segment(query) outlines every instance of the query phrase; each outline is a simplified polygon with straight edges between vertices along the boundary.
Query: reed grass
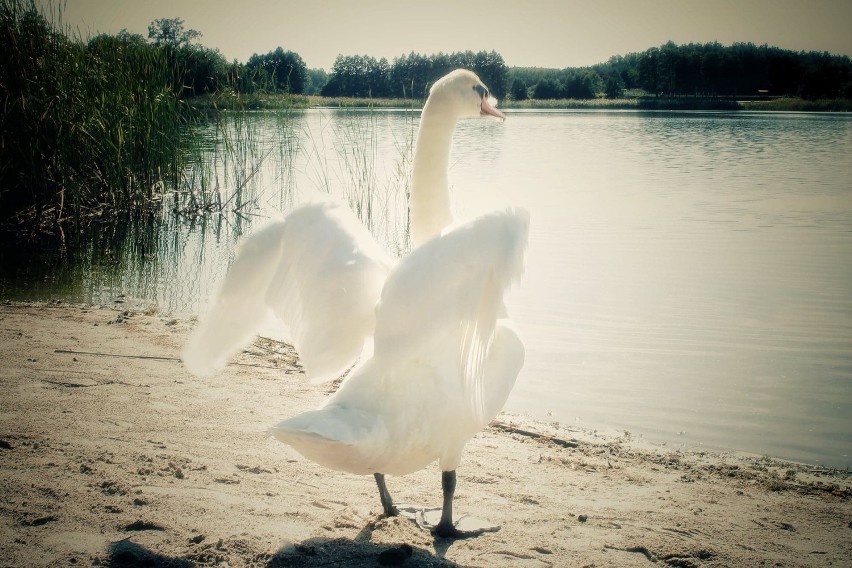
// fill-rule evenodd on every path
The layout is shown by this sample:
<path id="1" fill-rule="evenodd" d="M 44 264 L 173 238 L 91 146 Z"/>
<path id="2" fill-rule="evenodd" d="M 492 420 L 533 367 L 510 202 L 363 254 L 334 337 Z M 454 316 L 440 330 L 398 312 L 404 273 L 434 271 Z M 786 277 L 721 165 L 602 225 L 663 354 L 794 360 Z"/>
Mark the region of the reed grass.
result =
<path id="1" fill-rule="evenodd" d="M 364 109 L 412 109 L 421 110 L 425 100 L 405 98 L 369 98 L 331 97 L 313 96 L 307 96 L 307 103 L 309 107 L 314 108 Z"/>
<path id="2" fill-rule="evenodd" d="M 263 92 L 241 93 L 228 88 L 220 91 L 209 93 L 194 98 L 188 103 L 196 110 L 206 112 L 233 111 L 282 110 L 302 109 L 311 107 L 311 97 L 287 93 L 269 93 Z"/>
<path id="3" fill-rule="evenodd" d="M 502 109 L 547 110 L 737 110 L 741 108 L 738 102 L 734 100 L 708 97 L 663 97 L 644 96 L 638 97 L 615 99 L 598 98 L 594 99 L 555 99 L 551 100 L 533 99 L 518 101 L 509 100 L 500 105 Z"/>
<path id="4" fill-rule="evenodd" d="M 420 109 L 424 101 L 415 99 L 397 98 L 368 98 L 326 97 L 315 95 L 294 95 L 287 93 L 269 93 L 265 92 L 243 93 L 228 90 L 208 94 L 192 99 L 190 103 L 194 108 L 203 111 L 234 110 L 285 110 L 315 108 L 334 109 Z"/>
<path id="5" fill-rule="evenodd" d="M 0 66 L 4 79 L 0 88 L 3 103 L 0 136 L 0 219 L 28 220 L 40 228 L 71 226 L 78 229 L 85 217 L 115 210 L 140 210 L 157 201 L 164 181 L 176 178 L 181 168 L 182 144 L 188 139 L 183 135 L 192 122 L 191 114 L 171 88 L 175 72 L 162 50 L 140 43 L 103 35 L 86 43 L 62 25 L 61 6 L 51 5 L 51 13 L 43 14 L 33 0 L 0 0 Z"/>
<path id="6" fill-rule="evenodd" d="M 401 255 L 410 248 L 410 235 L 408 217 L 408 197 L 411 185 L 411 167 L 413 159 L 418 113 L 405 113 L 405 126 L 402 130 L 388 129 L 383 122 L 386 118 L 384 113 L 353 107 L 325 111 L 320 109 L 318 113 L 319 123 L 298 132 L 299 142 L 296 151 L 301 153 L 300 159 L 306 179 L 310 180 L 314 189 L 333 195 L 345 201 L 364 225 L 386 249 Z M 392 142 L 394 149 L 392 162 L 387 162 L 379 146 Z"/>
<path id="7" fill-rule="evenodd" d="M 639 108 L 638 103 L 638 99 L 628 98 L 623 99 L 544 99 L 510 100 L 500 102 L 499 108 L 503 110 L 509 109 L 514 110 L 577 110 L 588 109 L 611 110 L 636 110 Z"/>
<path id="8" fill-rule="evenodd" d="M 839 99 L 807 100 L 795 97 L 780 97 L 769 100 L 739 101 L 742 108 L 746 110 L 778 111 L 789 112 L 852 112 L 852 99 Z"/>

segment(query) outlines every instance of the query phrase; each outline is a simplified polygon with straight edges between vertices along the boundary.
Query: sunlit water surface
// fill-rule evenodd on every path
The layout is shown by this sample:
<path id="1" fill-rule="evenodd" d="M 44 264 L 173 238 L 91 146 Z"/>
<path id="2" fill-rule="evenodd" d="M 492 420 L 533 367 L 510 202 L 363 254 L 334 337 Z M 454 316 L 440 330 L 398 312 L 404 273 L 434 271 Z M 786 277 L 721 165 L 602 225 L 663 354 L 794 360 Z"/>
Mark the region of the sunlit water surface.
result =
<path id="1" fill-rule="evenodd" d="M 508 121 L 464 120 L 456 131 L 450 174 L 457 216 L 462 218 L 511 204 L 530 209 L 532 220 L 526 279 L 509 298 L 509 310 L 525 338 L 528 359 L 506 409 L 591 428 L 624 430 L 673 447 L 728 448 L 841 467 L 852 462 L 852 116 L 832 114 L 740 113 L 510 112 Z M 223 140 L 210 136 L 212 163 L 187 179 L 192 186 L 221 191 L 224 201 L 239 187 L 223 214 L 190 219 L 167 212 L 159 223 L 99 230 L 83 252 L 65 260 L 29 254 L 26 261 L 5 250 L 2 287 L 5 297 L 56 297 L 107 304 L 123 293 L 123 301 L 185 315 L 199 312 L 233 256 L 235 242 L 270 217 L 322 191 L 343 195 L 355 204 L 383 244 L 396 253 L 406 250 L 405 196 L 418 114 L 410 112 L 359 113 L 315 110 L 280 117 L 257 115 L 248 127 L 240 122 L 231 135 L 252 140 L 236 157 L 222 150 Z M 165 210 L 177 196 L 166 197 Z"/>

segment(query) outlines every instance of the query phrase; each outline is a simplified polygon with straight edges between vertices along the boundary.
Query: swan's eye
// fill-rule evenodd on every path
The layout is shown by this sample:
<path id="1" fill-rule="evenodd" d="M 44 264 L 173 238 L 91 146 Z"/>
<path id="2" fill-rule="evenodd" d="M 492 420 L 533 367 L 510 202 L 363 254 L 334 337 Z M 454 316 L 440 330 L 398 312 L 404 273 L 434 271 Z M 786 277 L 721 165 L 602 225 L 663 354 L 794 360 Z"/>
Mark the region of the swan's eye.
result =
<path id="1" fill-rule="evenodd" d="M 478 94 L 482 99 L 487 99 L 489 95 L 488 89 L 483 86 L 479 84 L 473 86 L 473 88 Z"/>

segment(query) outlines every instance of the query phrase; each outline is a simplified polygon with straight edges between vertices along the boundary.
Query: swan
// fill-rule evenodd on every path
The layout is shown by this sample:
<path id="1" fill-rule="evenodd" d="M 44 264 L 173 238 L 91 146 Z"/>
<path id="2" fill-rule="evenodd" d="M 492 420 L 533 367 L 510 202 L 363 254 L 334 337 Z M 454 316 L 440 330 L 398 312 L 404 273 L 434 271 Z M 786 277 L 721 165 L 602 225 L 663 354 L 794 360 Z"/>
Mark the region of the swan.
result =
<path id="1" fill-rule="evenodd" d="M 440 537 L 469 536 L 500 528 L 472 518 L 452 520 L 456 473 L 465 444 L 494 418 L 506 402 L 524 361 L 524 346 L 508 319 L 503 301 L 505 293 L 522 276 L 529 224 L 528 212 L 514 208 L 492 212 L 460 224 L 452 219 L 447 173 L 452 137 L 458 118 L 489 116 L 505 119 L 483 82 L 470 70 L 456 70 L 434 83 L 424 106 L 415 147 L 410 203 L 412 251 L 397 262 L 389 257 L 346 205 L 328 199 L 302 205 L 245 240 L 210 305 L 207 316 L 193 332 L 182 355 L 185 365 L 194 375 L 209 375 L 224 366 L 229 357 L 250 342 L 269 315 L 276 316 L 288 329 L 307 377 L 315 384 L 336 378 L 352 367 L 336 392 L 319 408 L 282 421 L 270 432 L 306 457 L 331 469 L 374 476 L 385 516 L 401 514 L 386 486 L 385 475 L 401 476 L 419 470 L 437 460 L 442 473 L 443 502 L 439 520 L 420 511 L 416 519 Z"/>

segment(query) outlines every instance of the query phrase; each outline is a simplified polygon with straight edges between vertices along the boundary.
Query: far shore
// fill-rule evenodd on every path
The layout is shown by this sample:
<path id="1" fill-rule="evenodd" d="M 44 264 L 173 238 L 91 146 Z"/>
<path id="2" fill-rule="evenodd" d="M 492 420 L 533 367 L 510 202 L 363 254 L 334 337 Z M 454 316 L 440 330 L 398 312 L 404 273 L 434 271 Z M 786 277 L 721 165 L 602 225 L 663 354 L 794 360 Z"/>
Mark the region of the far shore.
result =
<path id="1" fill-rule="evenodd" d="M 617 99 L 596 98 L 587 100 L 573 99 L 538 100 L 500 100 L 499 109 L 506 110 L 657 110 L 731 111 L 844 112 L 852 111 L 852 99 L 840 99 L 808 100 L 792 97 L 702 97 L 698 96 L 664 97 L 643 96 Z M 331 97 L 260 93 L 250 94 L 219 93 L 188 100 L 189 105 L 200 110 L 271 110 L 316 108 L 367 109 L 403 109 L 420 111 L 423 101 L 416 99 L 384 98 L 361 98 Z"/>

